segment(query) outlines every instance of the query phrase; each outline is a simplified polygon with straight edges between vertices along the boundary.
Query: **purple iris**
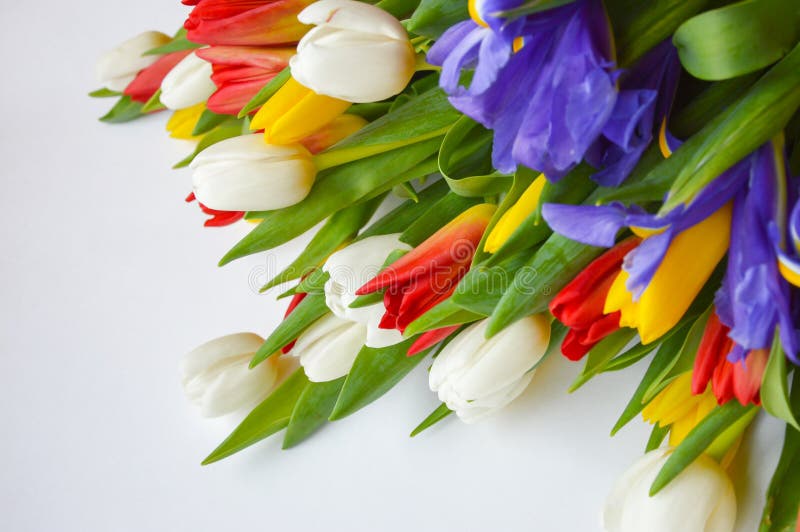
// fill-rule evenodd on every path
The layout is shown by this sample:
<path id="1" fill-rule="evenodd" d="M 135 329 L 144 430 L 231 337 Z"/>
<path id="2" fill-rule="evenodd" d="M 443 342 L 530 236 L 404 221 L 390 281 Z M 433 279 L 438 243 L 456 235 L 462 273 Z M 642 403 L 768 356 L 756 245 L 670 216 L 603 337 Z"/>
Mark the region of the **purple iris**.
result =
<path id="1" fill-rule="evenodd" d="M 486 0 L 478 5 L 481 17 L 489 26 L 484 27 L 471 20 L 452 26 L 429 51 L 428 62 L 442 66 L 440 83 L 454 107 L 494 131 L 493 165 L 502 172 L 511 173 L 521 164 L 542 172 L 551 180 L 558 180 L 577 165 L 600 134 L 614 111 L 617 93 L 609 25 L 601 0 L 579 0 L 562 6 L 509 21 L 498 18 L 495 13 L 520 6 L 523 0 Z M 471 81 L 465 87 L 463 74 L 466 69 L 475 69 Z M 521 38 L 522 48 L 515 52 L 514 48 Z"/>
<path id="2" fill-rule="evenodd" d="M 623 268 L 629 275 L 627 286 L 635 301 L 639 298 L 651 280 L 674 238 L 681 232 L 705 219 L 723 206 L 744 187 L 749 176 L 750 158 L 746 158 L 726 171 L 704 188 L 689 205 L 682 205 L 662 216 L 654 215 L 635 205 L 628 207 L 618 202 L 600 206 L 586 205 L 543 204 L 542 215 L 553 230 L 571 239 L 590 245 L 605 247 L 613 247 L 618 231 L 625 227 L 637 227 L 645 229 L 663 229 L 660 233 L 648 237 L 625 257 Z"/>
<path id="3" fill-rule="evenodd" d="M 797 338 L 791 312 L 789 285 L 778 271 L 778 252 L 781 232 L 777 224 L 786 201 L 785 164 L 782 155 L 776 158 L 776 151 L 771 143 L 766 143 L 748 158 L 749 187 L 737 192 L 734 202 L 727 270 L 723 285 L 717 293 L 715 302 L 719 319 L 730 328 L 729 336 L 737 343 L 728 358 L 733 362 L 742 360 L 751 349 L 770 348 L 776 325 L 780 325 L 781 340 L 785 351 L 795 363 L 799 362 L 797 356 Z"/>
<path id="4" fill-rule="evenodd" d="M 595 167 L 602 169 L 591 177 L 602 186 L 618 186 L 627 178 L 652 140 L 661 123 L 670 112 L 680 74 L 680 63 L 676 49 L 669 39 L 654 48 L 638 61 L 635 66 L 620 76 L 620 89 L 615 106 L 599 137 L 586 153 L 586 160 Z"/>

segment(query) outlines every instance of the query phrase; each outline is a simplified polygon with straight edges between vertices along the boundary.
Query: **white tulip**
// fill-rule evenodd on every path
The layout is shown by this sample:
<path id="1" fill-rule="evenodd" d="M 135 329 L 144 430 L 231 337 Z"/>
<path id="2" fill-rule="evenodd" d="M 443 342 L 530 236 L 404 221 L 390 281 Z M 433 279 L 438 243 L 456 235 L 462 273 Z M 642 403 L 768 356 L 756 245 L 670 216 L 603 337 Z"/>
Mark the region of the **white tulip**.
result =
<path id="1" fill-rule="evenodd" d="M 357 355 L 363 346 L 366 332 L 363 324 L 341 319 L 329 313 L 315 322 L 300 335 L 290 353 L 298 358 L 308 379 L 313 382 L 325 382 L 337 379 L 348 373 Z"/>
<path id="2" fill-rule="evenodd" d="M 140 34 L 119 44 L 116 48 L 105 53 L 99 58 L 96 64 L 96 77 L 104 87 L 114 91 L 123 91 L 127 86 L 134 79 L 138 72 L 151 65 L 158 59 L 158 55 L 142 55 L 147 51 L 170 42 L 171 38 L 161 32 L 149 31 Z"/>
<path id="3" fill-rule="evenodd" d="M 253 211 L 278 209 L 298 203 L 307 196 L 315 180 L 316 168 L 308 151 L 298 143 L 282 146 L 266 144 L 261 134 L 249 134 L 224 140 L 207 148 L 197 155 L 190 165 L 193 172 L 193 188 L 197 200 L 211 209 L 226 211 Z"/>
<path id="4" fill-rule="evenodd" d="M 357 299 L 355 292 L 380 271 L 388 255 L 395 250 L 411 250 L 410 246 L 399 241 L 399 234 L 394 234 L 374 236 L 355 242 L 331 255 L 321 268 L 331 276 L 324 286 L 326 304 L 337 317 L 363 324 L 367 327 L 365 345 L 376 348 L 385 347 L 403 341 L 402 334 L 395 329 L 383 329 L 378 327 L 385 310 L 382 302 L 359 308 L 350 308 L 350 304 Z"/>
<path id="5" fill-rule="evenodd" d="M 216 86 L 211 79 L 212 71 L 212 64 L 198 57 L 195 53 L 190 53 L 169 71 L 162 81 L 161 86 L 160 102 L 169 109 L 176 110 L 187 108 L 205 101 L 216 91 Z"/>
<path id="6" fill-rule="evenodd" d="M 271 357 L 254 368 L 249 370 L 249 361 L 265 340 L 254 333 L 239 333 L 224 336 L 203 344 L 184 356 L 181 366 L 182 380 L 185 393 L 191 402 L 200 407 L 201 414 L 206 417 L 215 417 L 234 412 L 241 408 L 253 406 L 266 398 L 275 383 L 277 374 L 277 356 Z"/>
<path id="7" fill-rule="evenodd" d="M 730 532 L 734 530 L 736 518 L 736 499 L 730 479 L 718 463 L 705 455 L 700 456 L 665 487 L 651 498 L 649 492 L 653 481 L 673 450 L 669 448 L 662 448 L 647 453 L 634 464 L 618 479 L 607 500 L 603 514 L 603 524 L 606 532 Z"/>
<path id="8" fill-rule="evenodd" d="M 429 385 L 431 390 L 438 393 L 438 397 L 466 423 L 471 423 L 492 413 L 508 404 L 525 390 L 535 371 L 530 371 L 546 352 L 550 335 L 550 327 L 548 318 L 540 314 L 523 318 L 489 339 L 485 338 L 487 320 L 483 320 L 471 326 L 459 334 L 445 346 L 434 361 L 429 374 Z"/>
<path id="9" fill-rule="evenodd" d="M 352 0 L 319 0 L 306 8 L 297 16 L 300 23 L 317 25 L 305 35 L 298 44 L 297 53 L 290 61 L 292 76 L 300 83 L 318 93 L 354 103 L 373 102 L 383 100 L 399 93 L 405 88 L 415 71 L 415 54 L 404 28 L 392 15 L 372 5 Z"/>

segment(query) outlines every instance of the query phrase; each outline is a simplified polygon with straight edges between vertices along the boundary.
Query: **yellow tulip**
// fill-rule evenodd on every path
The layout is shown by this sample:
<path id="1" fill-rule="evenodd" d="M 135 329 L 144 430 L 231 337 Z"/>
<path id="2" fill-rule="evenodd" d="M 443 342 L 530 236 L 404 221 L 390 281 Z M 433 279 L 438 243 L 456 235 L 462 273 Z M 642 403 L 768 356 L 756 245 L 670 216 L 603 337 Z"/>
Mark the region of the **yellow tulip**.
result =
<path id="1" fill-rule="evenodd" d="M 206 109 L 206 104 L 203 102 L 190 107 L 174 111 L 167 123 L 166 128 L 172 138 L 188 140 L 194 140 L 196 137 L 192 133 L 201 115 Z"/>
<path id="2" fill-rule="evenodd" d="M 718 404 L 709 386 L 701 395 L 693 395 L 691 390 L 692 372 L 688 371 L 682 374 L 670 383 L 643 409 L 642 414 L 643 419 L 652 424 L 658 423 L 661 428 L 670 426 L 669 444 L 674 447 L 680 444 L 694 427 L 698 425 Z"/>
<path id="3" fill-rule="evenodd" d="M 604 314 L 620 311 L 620 326 L 637 328 L 643 344 L 648 344 L 659 338 L 677 324 L 727 251 L 730 237 L 730 225 L 732 208 L 730 202 L 699 223 L 683 231 L 674 238 L 650 282 L 636 302 L 626 287 L 628 275 L 624 270 L 620 272 L 611 287 L 604 306 Z"/>
<path id="4" fill-rule="evenodd" d="M 489 234 L 484 245 L 484 250 L 488 253 L 494 253 L 499 250 L 528 216 L 536 211 L 546 179 L 544 174 L 540 174 L 530 185 L 515 204 L 505 212 Z"/>

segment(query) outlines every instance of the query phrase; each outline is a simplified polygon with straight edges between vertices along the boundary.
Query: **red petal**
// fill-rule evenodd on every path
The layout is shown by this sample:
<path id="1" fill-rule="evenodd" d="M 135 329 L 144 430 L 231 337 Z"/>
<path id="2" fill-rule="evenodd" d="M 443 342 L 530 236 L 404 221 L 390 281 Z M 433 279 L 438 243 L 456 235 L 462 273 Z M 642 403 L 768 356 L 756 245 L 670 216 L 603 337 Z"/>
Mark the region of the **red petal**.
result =
<path id="1" fill-rule="evenodd" d="M 769 355 L 769 351 L 765 349 L 756 349 L 750 351 L 743 362 L 734 363 L 732 371 L 733 391 L 735 396 L 741 404 L 746 406 L 748 403 L 760 404 L 759 392 L 764 372 Z"/>
<path id="2" fill-rule="evenodd" d="M 408 351 L 407 356 L 413 356 L 427 349 L 443 340 L 449 336 L 459 328 L 459 324 L 425 332 L 412 344 Z"/>
<path id="3" fill-rule="evenodd" d="M 130 96 L 132 100 L 142 103 L 146 103 L 156 92 L 160 88 L 162 80 L 173 67 L 191 52 L 191 50 L 184 50 L 163 55 L 151 65 L 139 72 L 132 82 L 125 88 L 124 94 Z"/>
<path id="4" fill-rule="evenodd" d="M 719 319 L 715 311 L 710 316 L 705 328 L 703 336 L 695 360 L 692 378 L 692 394 L 700 394 L 704 392 L 718 365 L 724 361 L 733 347 L 733 342 L 728 336 L 729 329 Z"/>

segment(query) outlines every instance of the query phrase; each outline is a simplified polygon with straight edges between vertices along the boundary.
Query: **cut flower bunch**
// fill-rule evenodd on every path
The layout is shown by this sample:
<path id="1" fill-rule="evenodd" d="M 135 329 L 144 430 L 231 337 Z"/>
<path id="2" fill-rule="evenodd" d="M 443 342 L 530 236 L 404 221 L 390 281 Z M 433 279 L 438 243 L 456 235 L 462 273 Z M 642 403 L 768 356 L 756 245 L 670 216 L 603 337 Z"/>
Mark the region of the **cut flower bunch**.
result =
<path id="1" fill-rule="evenodd" d="M 349 416 L 382 396 L 421 363 L 429 367 L 429 386 L 442 403 L 413 430 L 412 437 L 453 414 L 464 423 L 477 422 L 507 405 L 536 382 L 536 368 L 550 355 L 584 364 L 569 393 L 601 374 L 639 364 L 647 369 L 632 398 L 619 398 L 621 413 L 612 434 L 640 415 L 654 426 L 643 457 L 618 479 L 606 500 L 602 523 L 609 532 L 734 530 L 737 504 L 728 470 L 751 423 L 759 415 L 773 416 L 786 424 L 781 456 L 765 498 L 761 531 L 795 530 L 800 496 L 800 309 L 800 6 L 796 0 L 471 0 L 182 0 L 190 9 L 182 28 L 172 36 L 148 30 L 103 55 L 96 65 L 101 87 L 90 95 L 117 100 L 101 121 L 119 123 L 166 110 L 170 136 L 194 142 L 195 150 L 175 166 L 190 168 L 189 202 L 196 201 L 211 226 L 252 223 L 252 230 L 222 257 L 220 265 L 277 247 L 313 229 L 315 233 L 301 254 L 264 286 L 262 292 L 283 285 L 284 320 L 272 331 L 237 333 L 210 341 L 185 355 L 182 369 L 185 392 L 207 417 L 252 409 L 238 427 L 202 463 L 217 462 L 283 430 L 283 448 L 294 447 L 329 422 Z"/>

